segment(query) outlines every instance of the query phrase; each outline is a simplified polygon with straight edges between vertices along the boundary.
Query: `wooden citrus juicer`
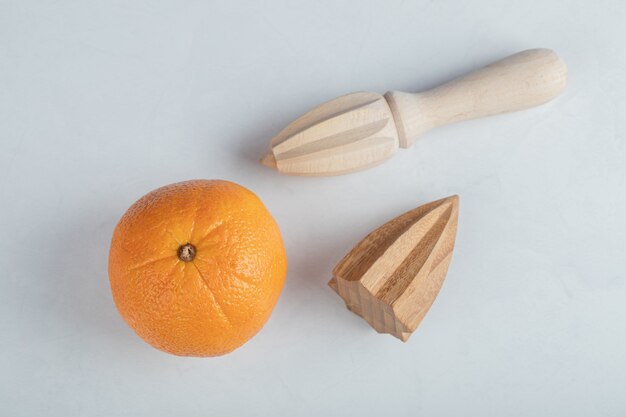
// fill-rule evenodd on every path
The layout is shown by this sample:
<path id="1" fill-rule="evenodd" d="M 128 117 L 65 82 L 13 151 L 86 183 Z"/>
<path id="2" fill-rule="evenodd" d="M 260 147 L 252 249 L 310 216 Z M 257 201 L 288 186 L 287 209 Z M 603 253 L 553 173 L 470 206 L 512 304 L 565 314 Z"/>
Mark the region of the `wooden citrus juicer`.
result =
<path id="1" fill-rule="evenodd" d="M 451 196 L 419 207 L 391 220 L 369 234 L 350 251 L 335 267 L 329 285 L 346 303 L 347 308 L 364 319 L 379 333 L 389 333 L 405 342 L 419 324 L 431 306 L 443 283 L 452 256 L 456 235 L 459 200 L 458 196 Z"/>
<path id="2" fill-rule="evenodd" d="M 345 95 L 320 105 L 294 121 L 271 140 L 269 153 L 260 161 L 265 165 L 285 174 L 315 176 L 344 174 L 377 165 L 391 156 L 399 147 L 407 148 L 423 133 L 435 127 L 464 120 L 524 109 L 545 103 L 556 97 L 566 87 L 567 77 L 566 66 L 556 53 L 548 49 L 531 49 L 510 56 L 469 74 L 427 91 L 415 94 L 393 91 L 387 92 L 384 96 L 370 92 L 361 92 Z"/>

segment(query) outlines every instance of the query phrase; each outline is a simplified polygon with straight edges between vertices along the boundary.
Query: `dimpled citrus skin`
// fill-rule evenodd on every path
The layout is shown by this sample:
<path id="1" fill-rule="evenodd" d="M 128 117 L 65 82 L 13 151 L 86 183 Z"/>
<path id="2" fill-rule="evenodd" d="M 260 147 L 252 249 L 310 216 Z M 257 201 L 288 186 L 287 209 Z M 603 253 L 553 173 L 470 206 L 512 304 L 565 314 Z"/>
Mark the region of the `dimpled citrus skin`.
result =
<path id="1" fill-rule="evenodd" d="M 242 345 L 258 332 L 269 317 L 283 286 L 287 267 L 286 254 L 277 224 L 258 197 L 247 189 L 234 183 L 220 180 L 194 180 L 169 185 L 150 192 L 130 207 L 115 227 L 109 255 L 109 278 L 115 305 L 126 322 L 142 339 L 158 349 L 180 356 L 215 356 L 227 353 Z M 186 262 L 178 257 L 178 248 L 189 243 L 197 249 L 193 260 Z"/>

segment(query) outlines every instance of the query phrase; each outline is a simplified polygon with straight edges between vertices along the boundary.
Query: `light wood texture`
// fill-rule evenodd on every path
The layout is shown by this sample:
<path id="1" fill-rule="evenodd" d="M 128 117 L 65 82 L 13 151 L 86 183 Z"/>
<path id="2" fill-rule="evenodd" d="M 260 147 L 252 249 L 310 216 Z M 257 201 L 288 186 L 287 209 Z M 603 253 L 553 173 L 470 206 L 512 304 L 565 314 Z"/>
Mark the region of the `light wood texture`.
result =
<path id="1" fill-rule="evenodd" d="M 347 173 L 371 167 L 385 161 L 400 147 L 409 147 L 419 135 L 434 127 L 463 120 L 523 109 L 544 103 L 554 98 L 564 89 L 567 79 L 567 71 L 565 65 L 553 51 L 545 49 L 535 49 L 521 52 L 431 90 L 415 94 L 392 91 L 383 96 L 376 93 L 362 92 L 345 95 L 321 105 L 297 119 L 277 135 L 271 142 L 269 153 L 260 161 L 265 165 L 286 174 L 301 175 L 334 175 Z"/>
<path id="2" fill-rule="evenodd" d="M 508 57 L 428 91 L 414 94 L 392 91 L 384 94 L 393 112 L 400 140 L 400 146 L 407 149 L 419 135 L 435 127 L 460 121 L 530 108 L 547 102 L 558 96 L 567 85 L 567 67 L 554 51 L 547 49 L 534 49 L 524 51 Z"/>
<path id="3" fill-rule="evenodd" d="M 271 152 L 261 161 L 264 165 L 274 167 L 280 172 L 301 175 L 332 175 L 345 173 L 371 166 L 381 162 L 391 156 L 398 148 L 398 138 L 391 112 L 385 99 L 380 94 L 361 92 L 342 96 L 319 106 L 297 119 L 271 140 Z"/>
<path id="4" fill-rule="evenodd" d="M 451 196 L 419 207 L 393 219 L 369 234 L 350 251 L 335 267 L 329 285 L 346 303 L 347 308 L 364 319 L 379 333 L 388 333 L 406 342 L 422 320 L 439 292 L 448 269 L 455 243 L 459 205 L 459 196 Z"/>

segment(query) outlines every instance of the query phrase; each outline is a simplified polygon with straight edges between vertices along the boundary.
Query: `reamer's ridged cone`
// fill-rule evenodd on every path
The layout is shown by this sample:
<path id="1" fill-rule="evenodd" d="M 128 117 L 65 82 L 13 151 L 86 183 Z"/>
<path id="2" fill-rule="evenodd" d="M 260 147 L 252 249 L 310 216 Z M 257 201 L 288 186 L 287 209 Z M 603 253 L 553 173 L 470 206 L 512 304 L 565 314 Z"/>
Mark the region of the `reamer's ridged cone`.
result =
<path id="1" fill-rule="evenodd" d="M 405 342 L 419 324 L 431 306 L 443 283 L 452 255 L 456 234 L 459 204 L 459 196 L 451 196 L 419 207 L 393 219 L 369 234 L 350 251 L 333 270 L 333 277 L 328 284 L 345 301 L 347 308 L 363 318 L 379 333 L 389 333 Z"/>
<path id="2" fill-rule="evenodd" d="M 398 148 L 398 138 L 391 111 L 384 97 L 375 93 L 360 92 L 343 96 L 323 104 L 297 119 L 275 137 L 271 142 L 272 151 L 260 161 L 265 165 L 281 172 L 312 176 L 341 174 L 377 164 L 391 156 Z"/>

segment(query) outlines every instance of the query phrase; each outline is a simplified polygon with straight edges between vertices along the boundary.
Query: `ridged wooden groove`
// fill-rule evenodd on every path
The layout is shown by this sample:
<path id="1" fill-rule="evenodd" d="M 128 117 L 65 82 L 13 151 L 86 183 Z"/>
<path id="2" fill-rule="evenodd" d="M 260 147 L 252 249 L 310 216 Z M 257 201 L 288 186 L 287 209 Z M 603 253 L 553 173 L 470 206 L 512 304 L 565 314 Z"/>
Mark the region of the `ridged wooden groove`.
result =
<path id="1" fill-rule="evenodd" d="M 452 256 L 456 234 L 459 201 L 458 196 L 451 196 L 419 207 L 393 219 L 369 234 L 352 249 L 335 267 L 329 284 L 344 300 L 349 309 L 363 318 L 378 332 L 391 334 L 405 342 L 417 327 L 432 304 L 442 285 Z"/>
<path id="2" fill-rule="evenodd" d="M 391 112 L 385 99 L 379 94 L 362 92 L 343 96 L 319 106 L 292 123 L 271 141 L 271 153 L 273 161 L 280 172 L 302 175 L 326 175 L 330 173 L 339 174 L 375 165 L 389 158 L 398 148 L 399 141 Z"/>

